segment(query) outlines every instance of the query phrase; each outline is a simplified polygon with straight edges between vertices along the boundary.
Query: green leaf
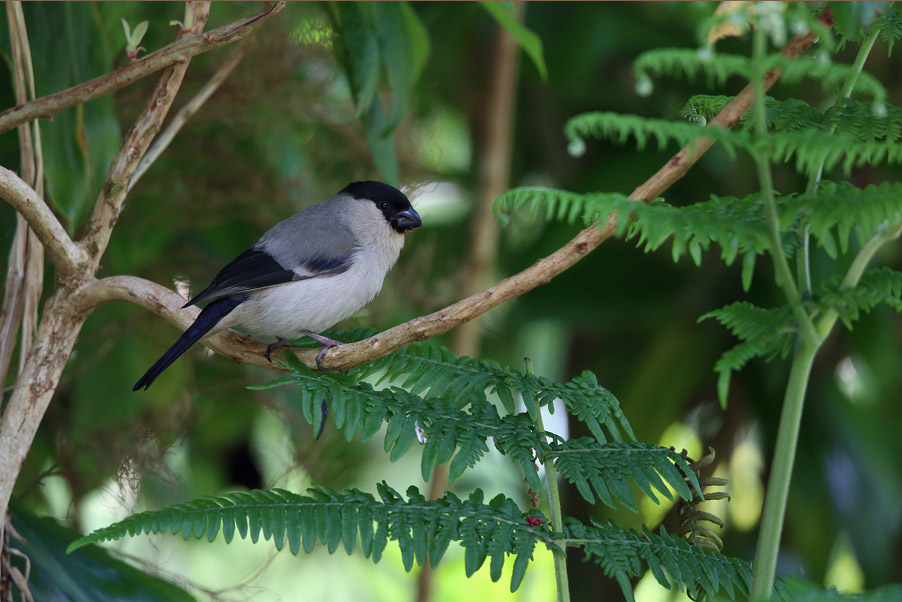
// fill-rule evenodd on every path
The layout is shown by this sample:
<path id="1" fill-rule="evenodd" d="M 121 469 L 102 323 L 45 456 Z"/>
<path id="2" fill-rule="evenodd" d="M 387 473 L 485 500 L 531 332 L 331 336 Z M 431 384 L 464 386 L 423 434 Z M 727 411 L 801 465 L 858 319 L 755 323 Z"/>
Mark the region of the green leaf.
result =
<path id="1" fill-rule="evenodd" d="M 543 80 L 547 80 L 548 76 L 547 69 L 544 58 L 542 41 L 540 37 L 521 23 L 516 16 L 511 3 L 488 1 L 479 2 L 483 7 L 496 21 L 502 27 L 510 34 L 529 57 L 536 67 Z"/>
<path id="2" fill-rule="evenodd" d="M 173 584 L 147 574 L 109 555 L 104 549 L 91 545 L 83 548 L 76 554 L 66 555 L 66 545 L 78 537 L 77 533 L 47 518 L 39 518 L 12 501 L 11 506 L 11 521 L 21 538 L 10 537 L 10 547 L 25 555 L 30 561 L 29 589 L 35 600 L 68 600 L 80 602 L 110 602 L 122 600 L 122 592 L 129 592 L 128 599 L 138 602 L 191 602 L 194 598 Z M 13 565 L 25 573 L 25 565 L 16 554 L 10 558 Z M 19 600 L 17 589 L 13 587 L 13 599 Z"/>
<path id="3" fill-rule="evenodd" d="M 121 146 L 121 135 L 113 95 L 106 95 L 90 102 L 64 110 L 52 116 L 52 120 L 40 119 L 47 198 L 53 207 L 66 219 L 69 232 L 74 233 L 88 215 L 105 181 L 110 161 Z M 32 54 L 37 97 L 60 91 L 106 73 L 112 68 L 112 55 L 94 6 L 89 3 L 73 3 L 51 6 L 40 3 L 25 3 L 23 7 L 31 46 L 41 51 Z M 94 40 L 86 45 L 83 40 Z"/>
<path id="4" fill-rule="evenodd" d="M 383 65 L 386 71 L 391 95 L 389 114 L 383 126 L 382 136 L 388 136 L 397 128 L 407 115 L 408 109 L 408 96 L 415 81 L 416 61 L 413 45 L 400 4 L 393 2 L 375 2 L 370 5 L 373 12 L 373 20 Z"/>
<path id="5" fill-rule="evenodd" d="M 428 60 L 431 50 L 431 43 L 429 38 L 428 31 L 408 2 L 400 2 L 400 9 L 409 41 L 413 66 L 413 81 L 417 81 L 422 73 Z"/>
<path id="6" fill-rule="evenodd" d="M 398 186 L 400 181 L 399 169 L 394 141 L 390 132 L 386 134 L 388 122 L 378 97 L 373 97 L 369 107 L 362 117 L 366 138 L 372 153 L 374 163 L 381 174 L 382 180 L 391 185 Z"/>
<path id="7" fill-rule="evenodd" d="M 372 23 L 372 6 L 367 3 L 336 2 L 332 4 L 337 10 L 341 23 L 342 39 L 346 49 L 346 67 L 357 110 L 357 118 L 371 108 L 379 82 L 381 61 L 378 38 Z"/>

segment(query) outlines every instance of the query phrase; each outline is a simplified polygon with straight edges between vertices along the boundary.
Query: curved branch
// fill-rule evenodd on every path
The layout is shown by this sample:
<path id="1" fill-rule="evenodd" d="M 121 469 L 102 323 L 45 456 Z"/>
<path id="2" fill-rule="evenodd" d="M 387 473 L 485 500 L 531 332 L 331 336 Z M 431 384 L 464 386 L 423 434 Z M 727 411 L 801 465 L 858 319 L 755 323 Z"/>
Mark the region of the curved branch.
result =
<path id="1" fill-rule="evenodd" d="M 48 253 L 50 259 L 59 270 L 64 273 L 74 272 L 87 263 L 88 257 L 72 240 L 43 199 L 14 172 L 0 165 L 0 196 L 8 201 L 10 205 L 22 215 L 36 234 Z"/>
<path id="2" fill-rule="evenodd" d="M 471 296 L 432 314 L 417 318 L 362 341 L 333 348 L 326 355 L 322 365 L 329 370 L 345 370 L 388 354 L 408 344 L 437 336 L 547 282 L 573 265 L 587 254 L 616 233 L 616 216 L 609 216 L 604 226 L 598 223 L 583 230 L 574 238 L 557 251 L 517 274 L 501 281 L 482 292 Z M 647 203 L 661 195 L 666 189 L 684 175 L 689 169 L 714 143 L 713 139 L 702 138 L 684 147 L 644 183 L 637 187 L 629 197 L 634 201 Z M 754 96 L 752 85 L 748 85 L 712 119 L 707 127 L 733 128 L 752 104 Z M 785 57 L 796 58 L 814 42 L 814 32 L 793 37 L 781 52 Z M 780 77 L 782 71 L 774 69 L 765 75 L 764 90 L 769 89 Z M 299 354 L 299 358 L 312 367 L 312 353 Z M 821 19 L 833 19 L 826 10 Z"/>
<path id="3" fill-rule="evenodd" d="M 231 43 L 246 37 L 264 20 L 279 12 L 285 6 L 283 1 L 274 4 L 262 12 L 210 31 L 205 34 L 185 36 L 166 46 L 133 62 L 118 70 L 73 87 L 0 112 L 0 134 L 15 128 L 20 124 L 42 117 L 48 117 L 60 111 L 99 97 L 126 86 L 138 80 L 173 64 Z"/>
<path id="4" fill-rule="evenodd" d="M 386 355 L 406 345 L 437 336 L 547 282 L 573 265 L 616 233 L 616 216 L 609 216 L 604 224 L 595 224 L 583 230 L 561 248 L 519 273 L 503 280 L 487 289 L 431 314 L 419 317 L 358 342 L 345 344 L 329 350 L 322 362 L 327 370 L 346 370 Z M 92 283 L 77 293 L 80 306 L 85 310 L 107 301 L 116 299 L 136 302 L 185 329 L 193 320 L 197 311 L 176 310 L 185 300 L 174 292 L 161 286 L 134 277 L 118 276 Z M 659 196 L 685 173 L 713 144 L 712 139 L 699 139 L 691 146 L 685 146 L 648 180 L 636 188 L 629 197 L 636 202 L 648 202 Z M 208 346 L 222 354 L 244 363 L 280 369 L 263 358 L 264 346 L 236 333 L 221 333 L 210 338 Z M 751 86 L 747 86 L 712 119 L 708 127 L 732 128 L 752 105 L 753 93 Z M 815 36 L 810 33 L 792 39 L 783 50 L 784 56 L 797 57 L 809 47 Z M 316 350 L 294 350 L 299 359 L 311 367 L 315 367 Z M 765 90 L 774 84 L 781 74 L 778 69 L 765 74 Z"/>
<path id="5" fill-rule="evenodd" d="M 188 329 L 201 311 L 195 306 L 182 309 L 186 299 L 174 291 L 154 282 L 134 276 L 113 276 L 90 282 L 75 292 L 71 298 L 73 309 L 81 315 L 86 315 L 99 306 L 112 301 L 127 301 L 140 306 L 162 317 L 182 330 Z M 265 357 L 266 345 L 258 342 L 248 336 L 229 330 L 202 339 L 202 343 L 215 352 L 241 363 L 281 370 L 286 370 L 275 363 L 270 363 Z M 311 364 L 315 365 L 314 358 L 315 350 L 311 356 Z"/>

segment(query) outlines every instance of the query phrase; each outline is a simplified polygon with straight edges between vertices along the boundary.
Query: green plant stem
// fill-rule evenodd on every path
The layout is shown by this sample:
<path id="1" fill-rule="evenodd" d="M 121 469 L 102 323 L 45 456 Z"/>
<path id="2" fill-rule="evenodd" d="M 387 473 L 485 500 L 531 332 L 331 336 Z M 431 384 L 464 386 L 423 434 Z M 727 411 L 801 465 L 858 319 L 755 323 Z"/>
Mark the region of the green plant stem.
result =
<path id="1" fill-rule="evenodd" d="M 847 80 L 833 104 L 834 107 L 840 99 L 848 99 L 853 91 L 859 76 L 879 34 L 879 28 L 874 27 L 862 44 L 852 66 L 853 70 L 852 76 Z M 798 255 L 797 268 L 797 275 L 800 288 L 804 288 L 808 296 L 812 294 L 810 272 L 809 247 L 810 232 L 807 224 L 803 236 L 803 253 Z M 811 172 L 807 188 L 808 193 L 816 193 L 823 174 L 824 159 L 823 158 L 817 168 Z M 835 125 L 828 128 L 830 133 L 835 132 Z"/>
<path id="2" fill-rule="evenodd" d="M 776 563 L 798 438 L 804 400 L 813 360 L 820 343 L 810 344 L 802 341 L 794 356 L 780 421 L 772 471 L 768 486 L 755 560 L 751 599 L 767 599 L 773 588 Z M 870 261 L 880 247 L 902 235 L 902 222 L 890 229 L 871 238 L 857 254 L 839 287 L 844 289 L 856 286 Z M 838 313 L 831 308 L 821 316 L 816 325 L 819 341 L 823 341 L 830 333 L 838 318 Z"/>
<path id="3" fill-rule="evenodd" d="M 840 289 L 848 289 L 856 286 L 870 261 L 879 248 L 885 244 L 899 238 L 902 233 L 902 222 L 892 228 L 871 238 L 859 251 L 849 268 L 840 285 Z M 834 309 L 829 309 L 817 320 L 816 329 L 822 340 L 829 335 L 838 318 L 838 312 Z"/>
<path id="4" fill-rule="evenodd" d="M 557 474 L 553 458 L 547 458 L 544 464 L 546 474 L 553 533 L 562 535 L 563 522 Z M 555 574 L 558 596 L 558 602 L 570 602 L 569 582 L 566 563 L 566 544 L 561 544 L 561 551 L 553 550 Z M 537 406 L 536 428 L 542 433 L 546 432 L 541 412 L 541 406 Z M 525 359 L 526 373 L 531 376 L 533 372 L 531 360 Z"/>
<path id="5" fill-rule="evenodd" d="M 768 599 L 772 593 L 778 553 L 795 455 L 805 395 L 813 362 L 819 343 L 801 341 L 794 355 L 780 419 L 772 469 L 767 488 L 762 521 L 755 557 L 751 596 L 751 600 Z"/>
<path id="6" fill-rule="evenodd" d="M 760 185 L 765 204 L 768 231 L 771 243 L 771 254 L 773 258 L 778 283 L 789 301 L 797 320 L 801 336 L 808 344 L 815 344 L 818 339 L 812 321 L 804 309 L 800 295 L 784 252 L 778 216 L 775 203 L 770 165 L 765 153 L 755 152 L 755 158 Z M 759 71 L 753 81 L 754 95 L 754 115 L 756 126 L 756 133 L 760 142 L 767 138 L 767 123 L 764 93 L 764 72 L 763 67 L 766 50 L 766 34 L 760 26 L 754 33 L 753 58 Z"/>

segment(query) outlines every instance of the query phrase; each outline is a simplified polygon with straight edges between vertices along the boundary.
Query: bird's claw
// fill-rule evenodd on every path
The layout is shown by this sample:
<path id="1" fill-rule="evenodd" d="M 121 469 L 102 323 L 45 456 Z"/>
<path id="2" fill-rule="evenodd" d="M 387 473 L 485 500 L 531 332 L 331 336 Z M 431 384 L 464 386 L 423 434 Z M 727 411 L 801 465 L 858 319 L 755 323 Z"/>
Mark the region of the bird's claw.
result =
<path id="1" fill-rule="evenodd" d="M 302 330 L 301 333 L 313 339 L 322 344 L 322 346 L 315 359 L 316 366 L 321 371 L 326 371 L 322 364 L 324 358 L 329 349 L 342 345 L 343 343 L 307 330 Z"/>
<path id="2" fill-rule="evenodd" d="M 324 345 L 320 350 L 317 355 L 315 359 L 315 364 L 316 362 L 317 368 L 321 371 L 326 371 L 322 364 L 322 360 L 324 359 L 325 355 L 330 348 L 331 350 L 331 346 Z"/>
<path id="3" fill-rule="evenodd" d="M 277 341 L 268 345 L 265 356 L 270 363 L 272 362 L 271 357 L 272 352 L 279 349 L 290 348 L 296 348 L 288 339 L 278 336 L 277 337 Z"/>

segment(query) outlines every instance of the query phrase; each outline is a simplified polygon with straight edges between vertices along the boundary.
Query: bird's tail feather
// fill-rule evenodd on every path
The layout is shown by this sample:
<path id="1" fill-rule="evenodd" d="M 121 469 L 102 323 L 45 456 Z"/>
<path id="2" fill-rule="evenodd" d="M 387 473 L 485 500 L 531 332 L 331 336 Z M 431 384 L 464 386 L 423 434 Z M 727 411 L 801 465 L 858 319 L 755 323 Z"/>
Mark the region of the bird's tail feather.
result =
<path id="1" fill-rule="evenodd" d="M 196 342 L 204 336 L 224 317 L 247 298 L 247 296 L 220 298 L 208 304 L 201 312 L 195 321 L 179 338 L 146 372 L 133 387 L 133 392 L 143 388 L 147 390 L 157 377 Z"/>

